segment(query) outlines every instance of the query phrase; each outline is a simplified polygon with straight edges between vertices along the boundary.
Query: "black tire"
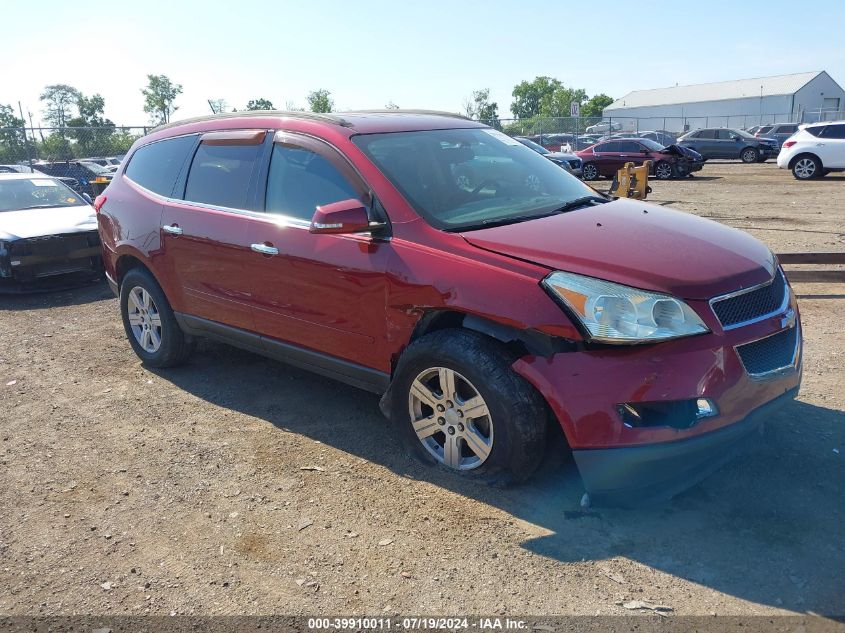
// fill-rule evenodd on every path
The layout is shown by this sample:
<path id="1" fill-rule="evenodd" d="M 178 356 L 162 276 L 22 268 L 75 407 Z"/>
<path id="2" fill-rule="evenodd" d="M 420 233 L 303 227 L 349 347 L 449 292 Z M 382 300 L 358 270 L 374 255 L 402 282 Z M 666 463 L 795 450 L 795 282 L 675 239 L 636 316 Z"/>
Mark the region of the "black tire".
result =
<path id="1" fill-rule="evenodd" d="M 807 180 L 817 178 L 825 174 L 820 160 L 815 155 L 804 154 L 796 157 L 790 166 L 791 171 L 794 177 L 799 180 Z"/>
<path id="2" fill-rule="evenodd" d="M 740 159 L 743 163 L 750 164 L 757 162 L 760 156 L 758 149 L 753 147 L 745 147 L 740 153 Z"/>
<path id="3" fill-rule="evenodd" d="M 600 176 L 599 170 L 596 164 L 591 162 L 583 163 L 582 170 L 582 180 L 588 181 L 597 180 Z"/>
<path id="4" fill-rule="evenodd" d="M 654 165 L 654 173 L 656 179 L 667 180 L 675 177 L 676 171 L 673 165 L 667 161 L 660 160 Z"/>
<path id="5" fill-rule="evenodd" d="M 476 332 L 460 329 L 445 329 L 423 336 L 408 347 L 400 358 L 390 390 L 389 416 L 397 426 L 404 443 L 412 454 L 428 465 L 496 486 L 504 486 L 524 481 L 535 471 L 543 458 L 549 415 L 545 402 L 533 387 L 510 368 L 514 359 L 500 343 Z M 479 465 L 463 470 L 448 466 L 425 447 L 412 425 L 411 388 L 417 378 L 430 371 L 437 372 L 439 367 L 458 372 L 457 381 L 475 390 L 483 399 L 490 416 L 479 419 L 483 425 L 489 425 L 490 448 L 486 457 Z M 430 406 L 421 416 L 432 420 L 430 428 L 434 430 L 430 440 L 438 444 L 442 439 L 445 459 L 446 432 L 456 420 L 454 414 L 449 418 L 449 409 L 441 416 Z M 477 459 L 466 440 L 454 438 L 469 459 Z M 441 394 L 439 402 L 450 404 L 445 394 Z M 466 421 L 469 429 L 471 418 L 467 416 Z"/>
<path id="6" fill-rule="evenodd" d="M 159 368 L 176 366 L 185 362 L 193 350 L 195 342 L 183 333 L 176 320 L 172 309 L 164 293 L 150 272 L 142 268 L 133 268 L 122 279 L 120 289 L 120 309 L 126 335 L 135 353 L 145 365 Z M 132 300 L 130 296 L 136 288 L 148 293 L 155 311 L 153 318 L 158 317 L 160 328 L 156 326 L 160 343 L 156 349 L 152 350 L 145 349 L 137 338 L 133 326 L 130 322 L 130 310 L 136 309 L 129 305 Z M 154 313 L 151 308 L 147 313 Z M 148 322 L 145 327 L 151 328 Z"/>

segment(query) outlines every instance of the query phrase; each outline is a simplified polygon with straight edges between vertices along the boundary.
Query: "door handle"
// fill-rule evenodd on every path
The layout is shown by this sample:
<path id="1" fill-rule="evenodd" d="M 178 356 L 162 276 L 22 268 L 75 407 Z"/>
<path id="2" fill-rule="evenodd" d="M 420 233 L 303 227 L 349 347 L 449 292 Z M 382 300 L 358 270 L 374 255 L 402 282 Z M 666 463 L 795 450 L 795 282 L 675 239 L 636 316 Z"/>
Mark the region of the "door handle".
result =
<path id="1" fill-rule="evenodd" d="M 175 235 L 182 235 L 184 230 L 175 224 L 170 225 L 166 225 L 162 226 L 162 230 L 170 234 Z"/>
<path id="2" fill-rule="evenodd" d="M 262 254 L 271 256 L 278 255 L 280 251 L 276 247 L 269 245 L 261 243 L 251 244 L 251 250 Z"/>

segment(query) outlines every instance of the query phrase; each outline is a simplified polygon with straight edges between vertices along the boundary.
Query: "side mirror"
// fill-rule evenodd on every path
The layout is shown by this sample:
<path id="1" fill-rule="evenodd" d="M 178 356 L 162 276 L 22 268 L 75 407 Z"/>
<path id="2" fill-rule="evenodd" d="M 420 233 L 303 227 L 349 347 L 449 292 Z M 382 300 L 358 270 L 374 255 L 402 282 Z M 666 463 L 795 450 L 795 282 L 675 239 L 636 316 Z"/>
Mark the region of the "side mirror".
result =
<path id="1" fill-rule="evenodd" d="M 377 223 L 371 223 L 366 209 L 360 200 L 354 199 L 349 199 L 317 207 L 308 232 L 315 234 L 345 234 L 369 232 L 384 225 Z"/>
<path id="2" fill-rule="evenodd" d="M 735 135 L 732 135 L 731 138 L 732 140 L 737 141 L 741 140 L 739 136 Z"/>

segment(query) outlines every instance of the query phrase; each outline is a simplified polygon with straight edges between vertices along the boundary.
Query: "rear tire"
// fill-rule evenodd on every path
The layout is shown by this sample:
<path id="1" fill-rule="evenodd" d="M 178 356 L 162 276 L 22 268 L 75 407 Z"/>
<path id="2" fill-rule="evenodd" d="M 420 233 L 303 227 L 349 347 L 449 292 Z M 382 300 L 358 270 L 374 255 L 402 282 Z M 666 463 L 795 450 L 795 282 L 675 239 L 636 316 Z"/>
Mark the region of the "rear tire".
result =
<path id="1" fill-rule="evenodd" d="M 142 268 L 133 268 L 122 279 L 120 289 L 120 306 L 125 332 L 132 348 L 145 365 L 161 368 L 175 366 L 185 362 L 193 350 L 193 341 L 184 334 L 176 321 L 174 313 L 163 291 L 150 272 Z"/>
<path id="2" fill-rule="evenodd" d="M 794 178 L 801 180 L 807 180 L 819 177 L 824 174 L 820 160 L 816 157 L 811 155 L 801 155 L 794 160 L 791 169 Z"/>
<path id="3" fill-rule="evenodd" d="M 598 168 L 595 163 L 588 162 L 590 163 L 584 163 L 582 167 L 582 174 L 583 180 L 588 181 L 597 180 L 600 174 Z"/>
<path id="4" fill-rule="evenodd" d="M 426 464 L 493 485 L 509 485 L 527 479 L 541 463 L 545 448 L 548 414 L 545 402 L 533 387 L 511 369 L 513 358 L 500 343 L 476 332 L 460 329 L 447 329 L 433 332 L 412 343 L 400 358 L 391 388 L 390 417 L 397 426 L 408 449 Z"/>
<path id="5" fill-rule="evenodd" d="M 748 147 L 744 148 L 740 154 L 740 158 L 743 163 L 749 164 L 757 162 L 760 156 L 759 152 L 756 148 Z"/>

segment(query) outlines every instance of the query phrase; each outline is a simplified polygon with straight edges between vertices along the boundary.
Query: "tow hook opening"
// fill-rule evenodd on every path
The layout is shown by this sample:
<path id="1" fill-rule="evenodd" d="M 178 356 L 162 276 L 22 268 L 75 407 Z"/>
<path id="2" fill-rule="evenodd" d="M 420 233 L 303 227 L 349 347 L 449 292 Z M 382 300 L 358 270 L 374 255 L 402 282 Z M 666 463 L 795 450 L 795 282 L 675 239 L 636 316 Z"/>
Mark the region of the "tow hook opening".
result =
<path id="1" fill-rule="evenodd" d="M 617 411 L 624 425 L 631 428 L 657 427 L 666 426 L 681 429 L 688 429 L 695 425 L 699 420 L 718 415 L 718 410 L 715 403 L 708 398 L 697 398 L 684 400 L 628 403 L 617 404 Z"/>

